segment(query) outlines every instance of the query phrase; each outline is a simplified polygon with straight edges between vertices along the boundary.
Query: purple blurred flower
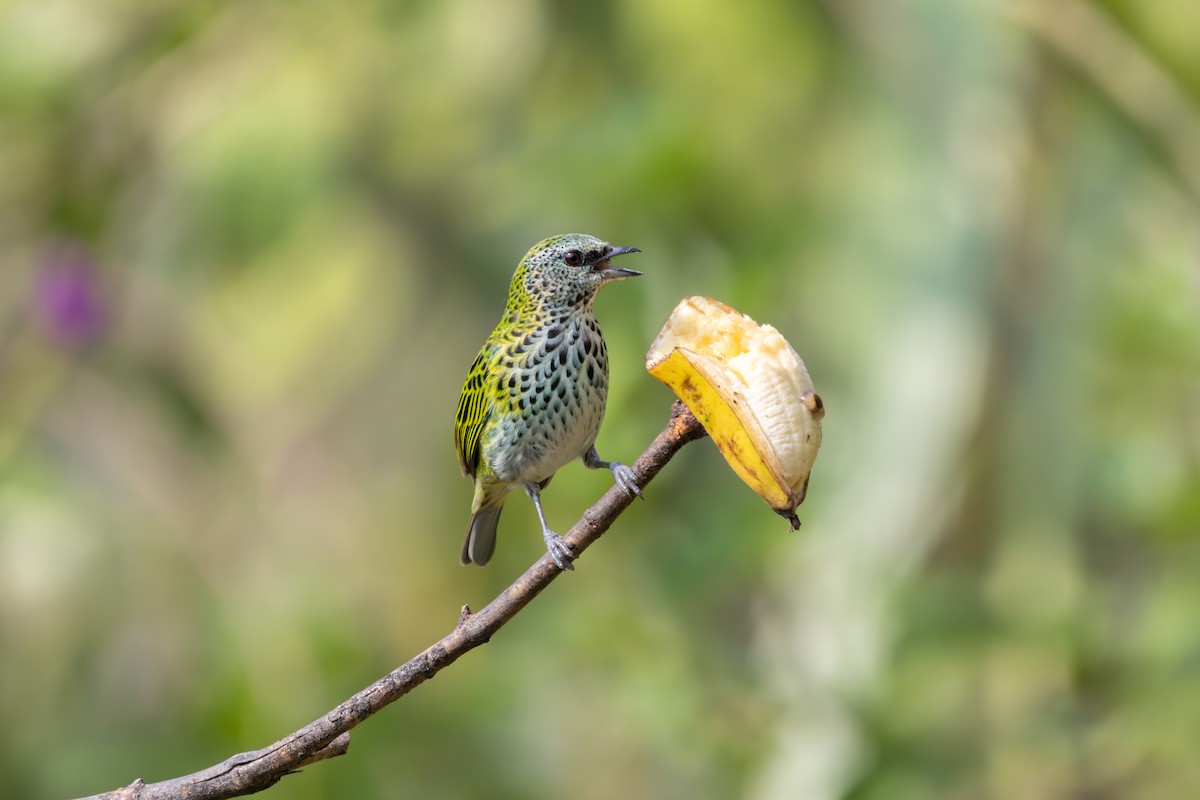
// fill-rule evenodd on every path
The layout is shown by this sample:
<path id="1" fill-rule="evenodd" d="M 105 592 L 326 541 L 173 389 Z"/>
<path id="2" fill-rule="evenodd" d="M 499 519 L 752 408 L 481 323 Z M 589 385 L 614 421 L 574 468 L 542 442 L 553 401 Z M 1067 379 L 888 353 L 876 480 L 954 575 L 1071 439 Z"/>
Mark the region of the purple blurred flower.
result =
<path id="1" fill-rule="evenodd" d="M 50 248 L 42 258 L 37 270 L 35 309 L 43 330 L 49 339 L 65 346 L 81 347 L 96 342 L 104 331 L 106 320 L 105 307 L 97 269 L 89 254 L 76 244 L 61 244 Z"/>

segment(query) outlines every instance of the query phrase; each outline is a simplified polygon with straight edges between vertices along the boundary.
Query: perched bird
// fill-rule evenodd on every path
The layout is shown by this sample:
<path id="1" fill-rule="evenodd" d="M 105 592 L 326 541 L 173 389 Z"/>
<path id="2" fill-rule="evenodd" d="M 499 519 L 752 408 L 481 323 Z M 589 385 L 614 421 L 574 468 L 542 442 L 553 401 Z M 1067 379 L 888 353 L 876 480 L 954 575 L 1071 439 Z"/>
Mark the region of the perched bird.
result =
<path id="1" fill-rule="evenodd" d="M 640 494 L 632 470 L 623 464 L 601 460 L 594 445 L 604 415 L 608 386 L 607 348 L 591 307 L 598 289 L 607 282 L 638 276 L 639 272 L 611 265 L 611 257 L 640 251 L 631 247 L 616 247 L 586 234 L 567 234 L 547 238 L 532 247 L 516 267 L 503 315 L 470 367 L 458 406 L 454 437 L 462 473 L 475 479 L 472 515 L 461 554 L 461 563 L 487 564 L 494 552 L 498 519 L 509 492 L 521 486 L 534 502 L 549 555 L 561 569 L 572 569 L 573 549 L 547 525 L 539 495 L 558 469 L 577 457 L 590 469 L 609 468 L 618 484 L 631 494 Z"/>

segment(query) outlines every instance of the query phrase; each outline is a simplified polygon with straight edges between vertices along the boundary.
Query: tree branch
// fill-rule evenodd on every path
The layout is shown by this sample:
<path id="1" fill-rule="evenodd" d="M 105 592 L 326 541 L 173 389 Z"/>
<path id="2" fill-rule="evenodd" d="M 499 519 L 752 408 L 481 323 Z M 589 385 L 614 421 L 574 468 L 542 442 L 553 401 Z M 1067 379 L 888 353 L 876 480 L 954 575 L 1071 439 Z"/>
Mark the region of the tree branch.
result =
<path id="1" fill-rule="evenodd" d="M 317 761 L 344 754 L 348 750 L 350 730 L 457 660 L 463 654 L 486 642 L 561 573 L 547 553 L 479 612 L 472 613 L 465 605 L 454 629 L 436 643 L 318 719 L 261 750 L 238 754 L 223 762 L 190 775 L 146 785 L 140 778 L 124 788 L 89 797 L 83 800 L 212 800 L 248 795 L 270 787 L 286 775 Z M 680 401 L 674 402 L 669 423 L 633 465 L 639 486 L 644 488 L 683 445 L 706 434 L 702 426 Z M 565 537 L 578 555 L 594 543 L 632 502 L 632 497 L 616 484 L 582 515 Z"/>

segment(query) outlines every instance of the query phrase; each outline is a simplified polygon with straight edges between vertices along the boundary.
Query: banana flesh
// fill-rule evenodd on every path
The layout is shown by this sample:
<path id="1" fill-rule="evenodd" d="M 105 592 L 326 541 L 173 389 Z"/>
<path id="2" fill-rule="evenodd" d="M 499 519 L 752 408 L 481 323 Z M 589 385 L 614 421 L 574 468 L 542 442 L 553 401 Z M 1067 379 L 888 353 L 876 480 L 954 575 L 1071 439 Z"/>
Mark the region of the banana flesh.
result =
<path id="1" fill-rule="evenodd" d="M 774 327 L 761 325 L 727 305 L 708 297 L 693 296 L 680 301 L 645 356 L 647 372 L 673 389 L 703 425 L 735 473 L 796 530 L 800 523 L 794 511 L 806 496 L 810 472 L 820 446 L 824 407 L 801 358 Z"/>

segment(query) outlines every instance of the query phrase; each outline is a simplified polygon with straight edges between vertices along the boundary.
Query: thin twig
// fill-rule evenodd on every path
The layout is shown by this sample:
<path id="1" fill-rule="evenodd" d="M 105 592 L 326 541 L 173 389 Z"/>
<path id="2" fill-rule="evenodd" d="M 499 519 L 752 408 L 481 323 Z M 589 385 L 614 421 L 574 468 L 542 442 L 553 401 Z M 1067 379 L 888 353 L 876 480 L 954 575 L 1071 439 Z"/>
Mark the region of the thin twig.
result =
<path id="1" fill-rule="evenodd" d="M 351 729 L 424 682 L 467 652 L 486 642 L 561 573 L 548 554 L 543 556 L 482 610 L 473 613 L 465 605 L 455 628 L 438 642 L 313 722 L 261 750 L 242 753 L 194 774 L 148 784 L 139 779 L 124 788 L 89 797 L 84 800 L 163 800 L 170 799 L 211 800 L 241 796 L 261 791 L 303 766 L 346 753 Z M 632 466 L 640 487 L 645 487 L 684 444 L 706 435 L 702 426 L 680 401 L 675 402 L 668 425 Z M 578 555 L 596 541 L 632 501 L 631 495 L 615 485 L 582 516 L 565 537 Z"/>

